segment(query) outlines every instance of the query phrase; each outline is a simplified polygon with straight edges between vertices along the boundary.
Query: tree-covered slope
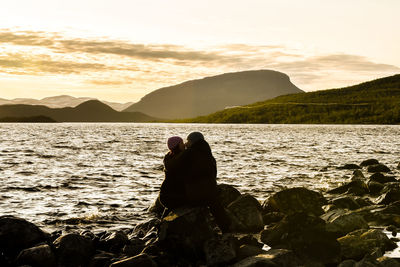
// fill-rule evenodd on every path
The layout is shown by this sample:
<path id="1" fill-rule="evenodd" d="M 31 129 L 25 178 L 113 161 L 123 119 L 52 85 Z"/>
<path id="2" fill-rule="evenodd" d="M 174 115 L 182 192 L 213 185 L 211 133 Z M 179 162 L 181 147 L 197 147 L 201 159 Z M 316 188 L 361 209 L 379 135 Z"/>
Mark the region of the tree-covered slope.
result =
<path id="1" fill-rule="evenodd" d="M 330 124 L 400 124 L 400 75 L 393 76 L 379 79 L 357 85 L 344 88 L 280 96 L 273 99 L 244 106 L 227 109 L 209 115 L 188 120 L 186 122 L 229 123 L 295 123 Z"/>

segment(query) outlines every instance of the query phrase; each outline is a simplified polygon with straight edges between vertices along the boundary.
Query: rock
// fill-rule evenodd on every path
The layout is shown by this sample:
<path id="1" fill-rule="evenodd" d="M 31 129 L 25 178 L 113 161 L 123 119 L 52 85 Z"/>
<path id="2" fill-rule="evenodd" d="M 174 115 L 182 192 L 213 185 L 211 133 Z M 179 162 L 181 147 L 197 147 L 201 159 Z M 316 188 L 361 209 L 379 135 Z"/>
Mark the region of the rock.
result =
<path id="1" fill-rule="evenodd" d="M 226 184 L 220 184 L 216 187 L 218 187 L 218 191 L 219 199 L 224 207 L 226 207 L 231 203 L 241 196 L 241 194 L 237 189 L 230 185 Z"/>
<path id="2" fill-rule="evenodd" d="M 337 208 L 354 210 L 360 208 L 360 206 L 356 201 L 354 197 L 350 196 L 343 196 L 336 198 L 329 202 L 331 203 L 337 207 Z"/>
<path id="3" fill-rule="evenodd" d="M 388 238 L 385 234 L 380 231 L 376 229 L 371 229 L 369 230 L 359 230 L 352 232 L 345 236 L 338 239 L 342 249 L 342 255 L 345 259 L 349 259 L 360 260 L 366 255 L 373 253 L 376 249 L 380 249 L 382 251 L 386 251 L 394 249 L 396 246 L 396 244 Z"/>
<path id="4" fill-rule="evenodd" d="M 281 212 L 288 215 L 293 214 L 299 212 L 308 212 L 312 213 L 316 215 L 320 215 L 324 213 L 322 207 L 323 205 L 327 204 L 326 199 L 321 195 L 323 194 L 304 188 L 301 187 L 297 188 L 286 189 L 278 192 L 270 197 L 264 202 L 263 207 L 266 212 L 274 211 Z"/>
<path id="5" fill-rule="evenodd" d="M 369 192 L 368 189 L 367 185 L 362 181 L 360 180 L 354 180 L 339 187 L 328 191 L 327 193 L 332 194 L 344 194 L 342 193 L 352 194 L 360 196 L 365 194 Z"/>
<path id="6" fill-rule="evenodd" d="M 343 210 L 334 210 L 321 216 L 321 218 L 327 222 L 326 226 L 326 230 L 335 234 L 336 237 L 340 237 L 359 229 L 369 229 L 368 223 L 364 220 L 363 216 L 356 213 L 350 212 Z"/>
<path id="7" fill-rule="evenodd" d="M 366 167 L 371 165 L 375 165 L 379 164 L 379 161 L 375 159 L 367 159 L 369 160 L 365 160 L 361 162 L 360 166 L 362 167 Z"/>
<path id="8" fill-rule="evenodd" d="M 232 267 L 280 267 L 268 258 L 270 257 L 263 254 L 259 255 L 258 255 L 246 258 L 232 265 Z"/>
<path id="9" fill-rule="evenodd" d="M 393 202 L 400 201 L 400 184 L 398 183 L 387 183 L 383 189 L 382 188 L 380 197 L 377 198 L 375 202 L 377 204 L 385 204 L 385 205 L 389 204 Z"/>
<path id="10" fill-rule="evenodd" d="M 56 249 L 56 253 L 58 260 L 59 266 L 70 267 L 78 266 L 87 265 L 91 259 L 95 251 L 95 249 L 93 245 L 93 241 L 86 237 L 76 234 L 68 234 L 60 237 L 54 241 L 54 245 Z"/>
<path id="11" fill-rule="evenodd" d="M 372 165 L 368 166 L 367 171 L 371 173 L 383 172 L 385 173 L 390 172 L 390 170 L 386 165 L 382 164 L 374 164 L 376 165 Z"/>
<path id="12" fill-rule="evenodd" d="M 378 182 L 374 181 L 371 181 L 371 180 L 367 182 L 368 189 L 370 194 L 374 195 L 378 195 L 384 187 L 384 185 Z"/>
<path id="13" fill-rule="evenodd" d="M 397 180 L 392 176 L 386 176 L 383 174 L 379 172 L 371 175 L 369 179 L 371 181 L 377 182 L 383 184 L 393 182 L 397 182 Z"/>
<path id="14" fill-rule="evenodd" d="M 261 248 L 263 248 L 264 244 L 260 243 L 257 238 L 256 238 L 252 235 L 247 235 L 240 237 L 237 242 L 238 246 L 247 245 L 253 246 Z"/>
<path id="15" fill-rule="evenodd" d="M 245 259 L 245 258 L 261 254 L 264 254 L 265 252 L 263 249 L 257 246 L 255 246 L 246 244 L 240 246 L 237 253 L 237 260 L 239 261 Z"/>
<path id="16" fill-rule="evenodd" d="M 17 258 L 17 264 L 20 265 L 24 265 L 24 264 L 33 266 L 50 267 L 56 266 L 56 257 L 49 245 L 46 244 L 22 250 Z"/>
<path id="17" fill-rule="evenodd" d="M 147 211 L 152 213 L 156 215 L 157 217 L 161 217 L 164 212 L 165 207 L 161 204 L 160 200 L 160 196 L 158 196 L 154 201 L 154 203 L 149 207 Z"/>
<path id="18" fill-rule="evenodd" d="M 213 237 L 215 233 L 211 227 L 210 222 L 212 219 L 208 209 L 204 208 L 181 208 L 172 212 L 166 217 L 162 219 L 158 235 L 161 247 L 173 255 L 179 255 L 190 259 L 195 262 L 203 253 L 203 249 L 205 242 Z"/>
<path id="19" fill-rule="evenodd" d="M 269 224 L 278 222 L 284 218 L 285 214 L 281 212 L 270 212 L 263 214 L 263 221 L 265 225 L 269 225 Z"/>
<path id="20" fill-rule="evenodd" d="M 377 261 L 380 265 L 382 267 L 400 267 L 400 263 L 396 260 L 388 257 L 382 256 L 377 259 Z"/>
<path id="21" fill-rule="evenodd" d="M 33 224 L 21 218 L 16 217 L 12 216 L 5 215 L 0 217 L 0 251 L 4 253 L 9 256 L 14 257 L 22 250 L 33 246 L 48 239 L 49 235 L 41 230 L 40 228 Z"/>
<path id="22" fill-rule="evenodd" d="M 156 244 L 151 244 L 146 246 L 141 253 L 142 254 L 146 254 L 152 256 L 159 256 L 161 253 L 160 247 L 155 243 Z"/>
<path id="23" fill-rule="evenodd" d="M 102 249 L 115 253 L 119 252 L 125 245 L 129 243 L 128 236 L 122 231 L 117 231 L 107 236 L 99 241 L 99 245 Z"/>
<path id="24" fill-rule="evenodd" d="M 380 210 L 381 213 L 389 214 L 393 214 L 400 215 L 400 201 L 396 201 L 391 203 Z"/>
<path id="25" fill-rule="evenodd" d="M 108 266 L 112 263 L 114 258 L 115 258 L 115 255 L 111 253 L 101 251 L 101 252 L 93 256 L 93 257 L 89 265 L 89 267 L 103 267 Z"/>
<path id="26" fill-rule="evenodd" d="M 360 207 L 365 207 L 373 205 L 373 203 L 369 198 L 357 197 L 356 196 L 355 200 Z"/>
<path id="27" fill-rule="evenodd" d="M 352 181 L 355 180 L 364 180 L 365 178 L 365 176 L 363 174 L 361 170 L 354 170 L 353 175 L 351 179 Z"/>
<path id="28" fill-rule="evenodd" d="M 397 166 L 397 169 L 400 169 L 400 161 Z"/>
<path id="29" fill-rule="evenodd" d="M 145 247 L 145 242 L 142 240 L 138 238 L 134 238 L 130 240 L 129 240 L 128 244 L 123 247 L 123 254 L 130 256 L 135 256 L 139 254 Z"/>
<path id="30" fill-rule="evenodd" d="M 125 259 L 115 262 L 110 265 L 110 267 L 131 267 L 135 266 L 146 267 L 157 267 L 157 265 L 155 261 L 149 256 L 145 254 L 141 254 L 136 256 Z"/>
<path id="31" fill-rule="evenodd" d="M 255 267 L 260 266 L 265 267 L 263 266 L 290 267 L 296 267 L 301 265 L 301 261 L 297 257 L 292 251 L 284 249 L 272 249 L 268 251 L 265 251 L 261 254 L 254 256 L 249 257 L 244 259 L 232 266 L 237 267 Z"/>
<path id="32" fill-rule="evenodd" d="M 141 223 L 135 226 L 134 230 L 132 232 L 128 237 L 130 239 L 140 237 L 138 238 L 142 238 L 145 237 L 148 233 L 153 231 L 154 229 L 158 229 L 161 221 L 159 219 L 155 218 L 153 219 L 152 219 L 143 223 Z"/>
<path id="33" fill-rule="evenodd" d="M 355 266 L 357 262 L 354 260 L 346 260 L 342 262 L 337 266 L 340 267 L 353 267 Z"/>
<path id="34" fill-rule="evenodd" d="M 220 265 L 226 265 L 232 262 L 236 258 L 237 254 L 236 255 L 237 245 L 236 240 L 233 236 L 224 234 L 226 235 L 220 235 L 205 242 L 204 249 L 207 265 L 211 266 Z"/>
<path id="35" fill-rule="evenodd" d="M 361 169 L 361 167 L 356 164 L 346 164 L 337 168 L 340 169 L 345 169 L 350 170 Z"/>
<path id="36" fill-rule="evenodd" d="M 228 206 L 228 210 L 242 223 L 245 228 L 243 231 L 248 232 L 258 232 L 264 228 L 264 225 L 262 213 L 262 208 L 260 204 L 257 199 L 248 194 L 244 194 L 237 199 Z"/>
<path id="37" fill-rule="evenodd" d="M 334 234 L 326 231 L 326 225 L 325 221 L 315 215 L 304 213 L 297 213 L 292 215 L 288 215 L 281 221 L 275 225 L 261 232 L 261 241 L 269 246 L 273 248 L 285 248 L 293 251 L 300 258 L 305 261 L 321 262 L 325 264 L 338 263 L 340 259 L 340 246 Z"/>

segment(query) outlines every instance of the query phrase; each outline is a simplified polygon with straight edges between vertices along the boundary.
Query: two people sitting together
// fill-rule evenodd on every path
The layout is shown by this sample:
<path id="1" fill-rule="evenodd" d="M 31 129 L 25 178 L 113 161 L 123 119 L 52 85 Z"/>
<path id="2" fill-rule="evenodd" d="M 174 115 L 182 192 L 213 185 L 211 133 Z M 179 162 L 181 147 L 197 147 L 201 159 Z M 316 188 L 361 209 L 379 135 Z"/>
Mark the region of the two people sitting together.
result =
<path id="1" fill-rule="evenodd" d="M 216 161 L 212 154 L 210 146 L 205 140 L 203 135 L 199 132 L 192 132 L 187 137 L 186 145 L 184 144 L 183 139 L 177 136 L 170 137 L 167 142 L 169 151 L 164 158 L 164 163 L 165 179 L 161 185 L 160 196 L 160 201 L 167 210 L 173 210 L 182 207 L 187 207 L 208 206 L 218 225 L 222 232 L 229 232 L 230 220 L 224 208 L 218 198 L 218 191 L 216 179 L 217 175 L 217 168 Z"/>

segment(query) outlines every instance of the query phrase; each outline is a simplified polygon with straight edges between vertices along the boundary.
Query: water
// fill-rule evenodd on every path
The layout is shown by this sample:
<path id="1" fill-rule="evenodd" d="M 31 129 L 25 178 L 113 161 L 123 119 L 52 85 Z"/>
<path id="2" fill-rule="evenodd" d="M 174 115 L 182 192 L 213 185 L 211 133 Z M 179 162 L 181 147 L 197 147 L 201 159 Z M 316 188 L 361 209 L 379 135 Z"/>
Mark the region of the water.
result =
<path id="1" fill-rule="evenodd" d="M 11 214 L 25 218 L 49 230 L 65 226 L 65 222 L 79 224 L 74 227 L 87 228 L 112 228 L 129 227 L 148 218 L 146 209 L 156 197 L 163 178 L 162 159 L 167 150 L 165 143 L 167 138 L 173 135 L 185 136 L 192 131 L 202 131 L 209 142 L 217 161 L 219 182 L 232 184 L 244 193 L 250 193 L 262 201 L 272 193 L 287 187 L 304 186 L 308 188 L 324 191 L 335 186 L 351 177 L 352 171 L 336 169 L 346 163 L 358 163 L 369 158 L 376 158 L 391 168 L 396 176 L 400 173 L 395 169 L 400 159 L 400 126 L 294 125 L 222 125 L 192 124 L 0 124 L 0 176 L 3 181 L 0 185 L 0 214 Z"/>

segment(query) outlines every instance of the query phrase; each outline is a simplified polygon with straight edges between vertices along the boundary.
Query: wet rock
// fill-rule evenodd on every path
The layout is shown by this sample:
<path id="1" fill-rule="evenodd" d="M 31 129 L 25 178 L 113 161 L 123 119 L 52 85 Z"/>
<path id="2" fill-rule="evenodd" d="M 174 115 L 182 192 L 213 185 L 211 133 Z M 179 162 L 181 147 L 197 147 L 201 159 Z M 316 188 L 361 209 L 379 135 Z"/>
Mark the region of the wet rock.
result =
<path id="1" fill-rule="evenodd" d="M 324 213 L 322 206 L 328 203 L 326 200 L 319 192 L 312 191 L 305 188 L 300 187 L 298 188 L 293 188 L 280 191 L 270 197 L 264 202 L 263 207 L 266 212 L 274 211 L 281 212 L 285 214 L 292 214 L 300 212 L 308 212 L 312 213 L 316 215 L 320 215 Z"/>
<path id="2" fill-rule="evenodd" d="M 160 201 L 160 197 L 158 196 L 154 201 L 152 205 L 149 207 L 147 211 L 152 213 L 159 217 L 161 217 L 163 213 L 165 208 L 164 207 L 161 203 Z"/>
<path id="3" fill-rule="evenodd" d="M 346 210 L 334 210 L 321 216 L 321 218 L 327 222 L 326 226 L 326 230 L 333 233 L 338 237 L 346 235 L 346 234 L 359 229 L 369 229 L 368 223 L 364 219 L 360 214 L 344 211 Z"/>
<path id="4" fill-rule="evenodd" d="M 46 241 L 49 237 L 49 235 L 41 230 L 40 228 L 33 224 L 21 218 L 6 215 L 4 216 L 0 216 L 0 251 L 5 253 L 7 255 L 13 257 L 17 255 L 23 249 L 31 247 L 41 242 Z"/>
<path id="5" fill-rule="evenodd" d="M 181 208 L 172 212 L 162 220 L 158 234 L 161 247 L 173 255 L 181 255 L 181 257 L 185 257 L 195 261 L 203 254 L 203 247 L 206 241 L 212 238 L 215 234 L 210 225 L 211 216 L 208 210 L 204 208 Z"/>
<path id="6" fill-rule="evenodd" d="M 354 260 L 346 260 L 342 262 L 337 266 L 340 267 L 353 267 L 355 266 L 357 262 Z"/>
<path id="7" fill-rule="evenodd" d="M 294 251 L 298 257 L 305 261 L 321 262 L 325 264 L 334 263 L 338 263 L 340 259 L 340 246 L 336 239 L 336 237 L 333 233 L 326 231 L 326 225 L 325 221 L 315 215 L 304 213 L 298 213 L 286 216 L 284 219 L 275 225 L 261 232 L 261 241 L 269 246 L 273 248 L 285 248 Z"/>
<path id="8" fill-rule="evenodd" d="M 233 236 L 224 234 L 226 235 L 217 236 L 205 242 L 204 249 L 207 265 L 212 266 L 225 264 L 224 265 L 231 263 L 236 257 L 238 255 L 236 254 L 237 248 L 237 240 Z"/>
<path id="9" fill-rule="evenodd" d="M 400 169 L 400 161 L 397 166 L 397 169 Z"/>
<path id="10" fill-rule="evenodd" d="M 89 267 L 107 267 L 114 261 L 115 255 L 111 253 L 101 251 L 101 252 L 93 256 L 93 257 L 89 265 Z"/>
<path id="11" fill-rule="evenodd" d="M 148 245 L 143 249 L 144 250 L 140 253 L 145 254 L 152 256 L 159 256 L 161 254 L 161 250 L 159 246 L 157 246 L 159 245 L 155 243 L 153 244 Z"/>
<path id="12" fill-rule="evenodd" d="M 390 172 L 390 170 L 386 165 L 382 164 L 374 164 L 376 165 L 372 165 L 368 166 L 367 171 L 371 173 L 383 172 L 385 173 Z"/>
<path id="13" fill-rule="evenodd" d="M 123 247 L 123 254 L 130 256 L 135 256 L 139 254 L 145 247 L 145 242 L 142 240 L 138 238 L 134 238 L 130 240 L 129 240 L 128 244 Z"/>
<path id="14" fill-rule="evenodd" d="M 351 179 L 352 180 L 364 180 L 365 178 L 365 177 L 362 172 L 361 170 L 354 170 L 353 175 Z"/>
<path id="15" fill-rule="evenodd" d="M 24 265 L 24 264 L 33 266 L 48 267 L 52 267 L 56 265 L 56 257 L 49 245 L 45 244 L 44 245 L 40 245 L 32 248 L 26 249 L 25 249 L 18 255 L 17 260 L 17 264 L 20 265 Z"/>
<path id="16" fill-rule="evenodd" d="M 256 238 L 252 235 L 247 235 L 240 237 L 237 242 L 238 246 L 247 245 L 253 246 L 261 248 L 265 245 L 261 243 L 259 243 L 257 238 Z"/>
<path id="17" fill-rule="evenodd" d="M 392 176 L 386 176 L 383 174 L 379 172 L 371 175 L 369 179 L 371 181 L 377 182 L 383 184 L 393 182 L 397 182 L 397 180 Z"/>
<path id="18" fill-rule="evenodd" d="M 258 255 L 249 257 L 244 259 L 232 266 L 237 267 L 250 267 L 261 266 L 292 267 L 296 267 L 301 265 L 301 261 L 298 258 L 292 251 L 284 249 L 273 249 L 264 252 Z"/>
<path id="19" fill-rule="evenodd" d="M 138 238 L 142 238 L 145 237 L 148 233 L 153 231 L 154 229 L 158 229 L 159 226 L 161 221 L 159 219 L 155 218 L 153 219 L 152 219 L 143 223 L 141 223 L 135 226 L 134 230 L 132 232 L 128 237 L 130 239 L 140 237 Z"/>
<path id="20" fill-rule="evenodd" d="M 383 256 L 383 257 L 378 258 L 377 261 L 381 267 L 400 267 L 400 263 L 396 260 L 388 257 Z"/>
<path id="21" fill-rule="evenodd" d="M 220 184 L 216 187 L 218 187 L 219 194 L 219 198 L 223 206 L 226 207 L 231 203 L 241 196 L 241 194 L 237 189 L 230 185 L 226 184 Z"/>
<path id="22" fill-rule="evenodd" d="M 355 197 L 355 200 L 357 203 L 361 208 L 364 207 L 370 206 L 374 204 L 367 196 L 367 198 L 359 197 Z"/>
<path id="23" fill-rule="evenodd" d="M 361 162 L 360 166 L 362 167 L 366 167 L 371 165 L 375 165 L 379 164 L 379 161 L 375 159 L 367 159 L 369 160 L 365 160 Z"/>
<path id="24" fill-rule="evenodd" d="M 269 225 L 269 224 L 278 222 L 284 218 L 285 214 L 280 212 L 270 212 L 263 214 L 263 221 L 265 225 Z"/>
<path id="25" fill-rule="evenodd" d="M 368 189 L 367 185 L 362 181 L 360 180 L 356 180 L 349 182 L 327 192 L 327 193 L 332 194 L 342 194 L 346 193 L 349 194 L 353 194 L 359 196 L 363 195 L 369 192 Z"/>
<path id="26" fill-rule="evenodd" d="M 391 203 L 380 210 L 380 213 L 391 214 L 393 214 L 400 215 L 400 201 L 396 201 L 396 202 Z"/>
<path id="27" fill-rule="evenodd" d="M 398 183 L 389 183 L 385 185 L 385 187 L 381 190 L 381 194 L 380 197 L 377 198 L 375 203 L 378 204 L 385 204 L 385 205 L 389 204 L 393 202 L 400 201 L 400 184 Z"/>
<path id="28" fill-rule="evenodd" d="M 329 202 L 331 203 L 337 207 L 337 208 L 354 210 L 360 208 L 360 205 L 356 202 L 355 197 L 349 196 L 343 196 L 336 198 Z"/>
<path id="29" fill-rule="evenodd" d="M 54 243 L 55 248 L 59 266 L 68 267 L 80 266 L 84 266 L 88 265 L 95 251 L 95 249 L 93 245 L 93 241 L 86 237 L 76 234 L 69 234 L 62 236 L 55 240 Z"/>
<path id="30" fill-rule="evenodd" d="M 378 182 L 374 181 L 371 181 L 371 180 L 367 182 L 368 189 L 370 194 L 372 195 L 376 195 L 380 194 L 381 191 L 384 187 L 384 185 Z"/>
<path id="31" fill-rule="evenodd" d="M 263 249 L 257 246 L 255 246 L 246 244 L 240 246 L 237 253 L 237 260 L 239 261 L 245 259 L 245 258 L 261 254 L 264 254 L 265 252 Z"/>
<path id="32" fill-rule="evenodd" d="M 258 232 L 264 228 L 264 225 L 262 213 L 262 208 L 260 204 L 257 199 L 252 196 L 248 194 L 244 194 L 237 199 L 228 206 L 228 210 L 237 218 L 244 227 L 243 231 L 248 232 Z"/>
<path id="33" fill-rule="evenodd" d="M 120 251 L 125 245 L 129 243 L 128 236 L 122 231 L 118 231 L 112 233 L 99 241 L 99 246 L 104 250 L 116 253 Z"/>
<path id="34" fill-rule="evenodd" d="M 369 230 L 358 230 L 338 239 L 342 249 L 342 255 L 345 259 L 349 259 L 360 260 L 366 255 L 372 254 L 377 248 L 384 252 L 395 248 L 396 244 L 388 238 L 385 234 L 380 231 L 376 229 L 371 229 Z"/>
<path id="35" fill-rule="evenodd" d="M 350 170 L 361 169 L 361 167 L 356 164 L 346 164 L 337 168 L 340 169 L 345 169 Z"/>
<path id="36" fill-rule="evenodd" d="M 149 256 L 146 254 L 141 254 L 136 256 L 125 259 L 115 262 L 110 265 L 110 267 L 130 267 L 134 266 L 147 267 L 157 267 L 157 265 L 155 261 Z"/>

